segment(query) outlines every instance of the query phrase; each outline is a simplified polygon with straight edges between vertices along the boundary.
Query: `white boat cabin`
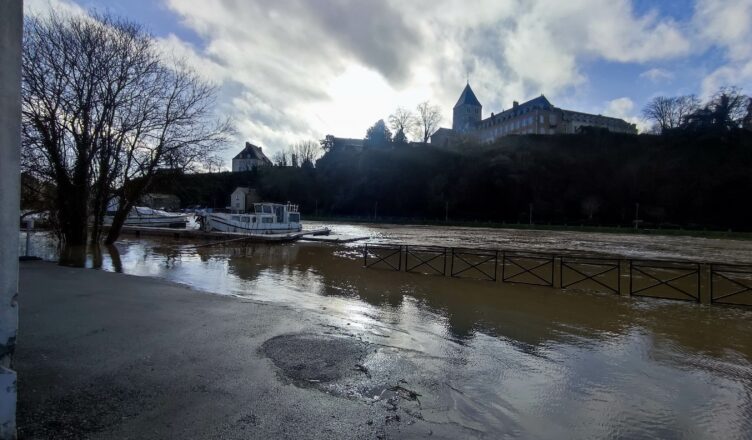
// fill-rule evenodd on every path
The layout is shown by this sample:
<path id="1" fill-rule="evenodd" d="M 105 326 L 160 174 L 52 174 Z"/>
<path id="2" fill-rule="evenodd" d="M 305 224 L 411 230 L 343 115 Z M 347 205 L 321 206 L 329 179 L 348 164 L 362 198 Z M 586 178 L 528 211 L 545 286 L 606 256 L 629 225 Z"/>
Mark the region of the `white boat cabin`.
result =
<path id="1" fill-rule="evenodd" d="M 267 233 L 295 232 L 301 230 L 300 215 L 297 205 L 268 203 L 255 203 L 253 213 L 242 214 L 238 213 L 229 214 L 217 213 L 207 214 L 207 230 L 214 230 L 226 232 Z"/>

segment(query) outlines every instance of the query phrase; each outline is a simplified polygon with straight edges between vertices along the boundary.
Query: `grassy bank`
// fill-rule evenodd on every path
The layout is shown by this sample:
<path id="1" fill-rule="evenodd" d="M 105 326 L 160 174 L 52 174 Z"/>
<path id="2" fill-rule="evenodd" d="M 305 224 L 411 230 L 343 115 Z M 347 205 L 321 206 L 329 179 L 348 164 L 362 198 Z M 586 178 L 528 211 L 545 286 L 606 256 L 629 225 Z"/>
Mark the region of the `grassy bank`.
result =
<path id="1" fill-rule="evenodd" d="M 562 225 L 548 224 L 528 224 L 497 222 L 469 221 L 449 221 L 424 219 L 389 217 L 364 217 L 306 216 L 304 220 L 326 222 L 348 223 L 413 225 L 469 227 L 528 230 L 587 232 L 671 236 L 684 236 L 721 239 L 752 240 L 752 232 L 728 231 L 701 229 L 668 228 L 662 227 L 636 229 L 630 226 L 572 225 L 566 224 Z"/>

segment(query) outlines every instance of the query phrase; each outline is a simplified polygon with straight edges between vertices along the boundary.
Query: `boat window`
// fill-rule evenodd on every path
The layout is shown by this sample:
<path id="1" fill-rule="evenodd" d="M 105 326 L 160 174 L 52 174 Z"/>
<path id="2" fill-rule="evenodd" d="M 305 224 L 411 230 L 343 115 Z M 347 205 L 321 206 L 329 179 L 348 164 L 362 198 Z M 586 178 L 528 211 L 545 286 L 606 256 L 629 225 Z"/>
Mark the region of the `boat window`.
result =
<path id="1" fill-rule="evenodd" d="M 300 215 L 297 213 L 290 213 L 289 216 L 289 222 L 299 222 L 300 220 Z"/>
<path id="2" fill-rule="evenodd" d="M 257 219 L 255 216 L 252 216 L 251 219 L 252 219 L 252 223 L 256 223 Z"/>
<path id="3" fill-rule="evenodd" d="M 263 205 L 263 213 L 271 214 L 272 212 L 272 206 L 268 205 Z"/>
<path id="4" fill-rule="evenodd" d="M 275 213 L 277 218 L 277 222 L 279 223 L 283 223 L 284 221 L 284 210 L 282 206 L 276 206 L 275 209 Z"/>
<path id="5" fill-rule="evenodd" d="M 271 217 L 263 217 L 262 219 L 262 223 L 273 223 L 273 218 Z"/>
<path id="6" fill-rule="evenodd" d="M 263 212 L 263 209 L 261 204 L 254 204 L 254 209 L 255 213 L 259 214 Z"/>
<path id="7" fill-rule="evenodd" d="M 240 221 L 240 216 L 236 216 L 235 215 L 231 216 L 231 218 L 233 221 Z"/>
<path id="8" fill-rule="evenodd" d="M 246 223 L 250 222 L 250 217 L 246 216 L 243 216 L 241 219 L 241 221 Z"/>

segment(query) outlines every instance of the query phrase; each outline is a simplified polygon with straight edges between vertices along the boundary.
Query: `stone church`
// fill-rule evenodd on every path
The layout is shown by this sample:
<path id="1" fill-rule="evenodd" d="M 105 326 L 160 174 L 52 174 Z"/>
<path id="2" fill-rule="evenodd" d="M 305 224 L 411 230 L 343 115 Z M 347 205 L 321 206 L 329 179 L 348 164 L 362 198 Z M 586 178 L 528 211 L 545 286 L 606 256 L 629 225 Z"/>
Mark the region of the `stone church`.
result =
<path id="1" fill-rule="evenodd" d="M 541 135 L 578 133 L 585 127 L 603 128 L 612 132 L 634 134 L 638 133 L 636 126 L 622 119 L 562 109 L 554 106 L 542 95 L 521 104 L 514 100 L 512 107 L 497 114 L 492 113 L 484 119 L 482 113 L 482 106 L 468 83 L 453 109 L 452 128 L 440 128 L 431 138 L 431 143 L 447 145 L 455 136 L 471 136 L 482 142 L 490 143 L 503 136 L 518 134 L 537 134 Z"/>

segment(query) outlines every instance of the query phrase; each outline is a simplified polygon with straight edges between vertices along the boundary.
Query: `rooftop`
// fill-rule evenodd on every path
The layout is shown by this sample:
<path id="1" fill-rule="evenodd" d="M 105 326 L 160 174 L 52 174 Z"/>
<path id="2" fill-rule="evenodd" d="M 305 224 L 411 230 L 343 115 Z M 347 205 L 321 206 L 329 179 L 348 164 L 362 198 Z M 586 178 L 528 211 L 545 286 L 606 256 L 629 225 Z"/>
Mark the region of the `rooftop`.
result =
<path id="1" fill-rule="evenodd" d="M 267 156 L 263 153 L 262 148 L 252 144 L 248 142 L 245 143 L 245 148 L 232 159 L 254 159 L 262 161 L 271 163 Z"/>
<path id="2" fill-rule="evenodd" d="M 468 82 L 460 97 L 455 106 L 455 108 L 464 105 L 468 105 L 481 107 L 482 106 L 475 95 Z"/>

